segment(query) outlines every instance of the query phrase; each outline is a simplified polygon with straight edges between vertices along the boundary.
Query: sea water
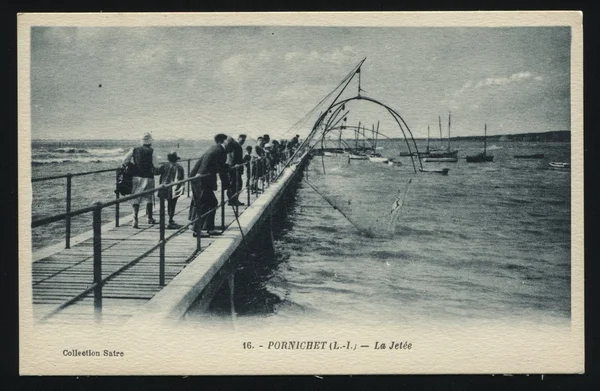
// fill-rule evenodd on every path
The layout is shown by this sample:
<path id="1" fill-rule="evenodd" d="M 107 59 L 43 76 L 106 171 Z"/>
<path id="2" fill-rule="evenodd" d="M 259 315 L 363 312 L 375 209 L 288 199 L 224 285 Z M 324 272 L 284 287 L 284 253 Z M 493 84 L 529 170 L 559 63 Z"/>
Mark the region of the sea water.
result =
<path id="1" fill-rule="evenodd" d="M 247 254 L 235 278 L 235 305 L 238 318 L 266 322 L 275 319 L 319 319 L 351 321 L 359 314 L 362 320 L 402 322 L 435 320 L 488 319 L 493 320 L 515 318 L 548 323 L 567 322 L 570 317 L 571 240 L 570 223 L 570 170 L 549 169 L 548 161 L 569 161 L 570 144 L 559 142 L 523 142 L 495 141 L 488 144 L 488 154 L 494 155 L 494 162 L 486 163 L 423 163 L 426 168 L 451 168 L 448 175 L 415 172 L 410 157 L 399 157 L 395 145 L 383 142 L 378 152 L 402 162 L 401 166 L 331 157 L 314 157 L 274 221 L 252 245 L 252 254 Z M 131 143 L 115 141 L 92 142 L 73 142 L 65 147 L 54 142 L 41 142 L 32 146 L 32 177 L 116 167 Z M 114 198 L 114 173 L 73 178 L 73 209 Z M 64 212 L 64 180 L 33 183 L 33 218 Z M 64 222 L 33 229 L 33 249 L 63 240 Z M 211 142 L 180 142 L 179 154 L 184 158 L 199 156 Z M 215 318 L 229 316 L 228 299 L 217 297 L 210 311 Z M 481 152 L 479 142 L 462 142 L 457 145 L 460 157 Z M 74 218 L 74 234 L 91 229 L 89 217 Z M 158 156 L 163 159 L 176 142 L 164 142 L 155 146 Z M 523 160 L 512 156 L 544 152 L 545 159 Z M 205 315 L 188 313 L 187 322 L 202 321 Z M 114 210 L 107 210 L 104 219 L 108 222 L 114 215 Z M 120 214 L 131 213 L 124 204 Z"/>

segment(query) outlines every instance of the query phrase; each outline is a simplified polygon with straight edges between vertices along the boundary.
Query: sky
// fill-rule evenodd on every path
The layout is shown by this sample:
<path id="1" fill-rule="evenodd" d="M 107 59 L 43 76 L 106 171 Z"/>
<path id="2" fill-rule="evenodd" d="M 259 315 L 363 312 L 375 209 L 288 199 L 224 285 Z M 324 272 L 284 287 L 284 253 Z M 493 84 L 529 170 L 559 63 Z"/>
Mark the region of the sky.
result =
<path id="1" fill-rule="evenodd" d="M 485 123 L 490 135 L 570 129 L 570 29 L 565 27 L 464 28 L 460 27 L 298 27 L 270 26 L 182 27 L 33 27 L 31 33 L 31 91 L 32 139 L 137 139 L 148 130 L 157 139 L 209 139 L 217 133 L 260 135 L 267 132 L 275 138 L 289 138 L 295 133 L 307 135 L 314 121 L 290 133 L 289 129 L 337 86 L 360 60 L 367 58 L 361 69 L 362 94 L 385 103 L 400 114 L 416 137 L 427 137 L 427 125 L 437 132 L 439 115 L 446 133 L 448 112 L 452 113 L 452 136 L 482 135 Z M 391 118 L 361 102 L 349 110 L 348 121 L 356 125 L 360 120 L 370 128 L 381 119 L 381 132 L 393 137 L 398 135 Z M 358 85 L 354 77 L 344 95 L 356 95 Z"/>

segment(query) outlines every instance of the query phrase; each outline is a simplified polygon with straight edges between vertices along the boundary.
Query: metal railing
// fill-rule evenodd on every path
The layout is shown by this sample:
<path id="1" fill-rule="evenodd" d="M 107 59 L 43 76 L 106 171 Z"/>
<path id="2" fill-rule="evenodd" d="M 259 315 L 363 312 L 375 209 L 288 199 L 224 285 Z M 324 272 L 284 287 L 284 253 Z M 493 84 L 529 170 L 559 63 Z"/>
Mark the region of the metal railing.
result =
<path id="1" fill-rule="evenodd" d="M 71 173 L 42 177 L 32 178 L 31 183 L 61 179 L 66 179 L 65 213 L 66 217 L 64 218 L 65 224 L 65 248 L 68 249 L 71 247 L 71 215 L 67 215 L 72 211 L 72 191 L 73 183 L 72 178 L 74 177 L 111 172 L 115 172 L 115 184 L 118 179 L 120 168 L 113 168 L 98 170 L 75 173 Z M 115 206 L 115 226 L 118 227 L 120 223 L 120 205 L 118 202 Z M 191 161 L 199 160 L 196 158 L 191 158 L 180 161 L 187 162 L 187 176 L 188 178 L 191 170 Z M 190 186 L 188 182 L 187 189 L 187 195 L 190 196 Z M 120 199 L 120 194 L 115 191 L 116 199 Z"/>
<path id="2" fill-rule="evenodd" d="M 201 227 L 203 221 L 211 214 L 221 209 L 221 229 L 225 231 L 225 207 L 231 199 L 239 197 L 242 193 L 246 192 L 248 207 L 251 203 L 251 194 L 255 194 L 257 199 L 261 192 L 280 176 L 294 155 L 292 150 L 284 150 L 280 156 L 274 159 L 264 157 L 251 160 L 243 164 L 231 167 L 227 173 L 236 184 L 243 183 L 239 188 L 226 199 L 226 186 L 220 180 L 221 199 L 218 205 L 187 223 L 167 237 L 165 235 L 165 200 L 169 190 L 173 187 L 187 184 L 189 190 L 193 181 L 198 181 L 202 178 L 198 175 L 168 184 L 162 184 L 156 188 L 123 197 L 118 197 L 114 200 L 106 202 L 97 202 L 90 206 L 73 211 L 69 210 L 65 213 L 58 214 L 32 221 L 31 227 L 34 228 L 64 220 L 69 222 L 72 217 L 92 213 L 93 246 L 93 282 L 90 286 L 42 318 L 47 319 L 63 309 L 78 302 L 92 292 L 94 296 L 94 309 L 97 316 L 101 315 L 102 307 L 102 287 L 111 280 L 136 264 L 159 248 L 158 282 L 160 286 L 165 286 L 165 247 L 167 242 L 198 222 Z M 159 196 L 159 235 L 158 242 L 146 251 L 105 277 L 102 276 L 102 209 L 155 193 Z M 67 175 L 33 179 L 37 181 L 62 178 L 67 178 L 67 184 L 72 176 L 90 174 L 80 173 Z M 196 236 L 196 250 L 190 255 L 190 259 L 201 251 L 201 236 L 199 231 Z M 239 205 L 231 204 L 236 220 L 239 215 Z M 242 180 L 242 171 L 245 167 L 247 170 L 245 186 Z M 113 171 L 109 169 L 96 171 L 101 172 Z M 190 166 L 189 161 L 194 159 L 188 159 L 188 170 Z M 70 187 L 66 190 L 68 197 Z M 70 201 L 66 204 L 70 207 Z"/>

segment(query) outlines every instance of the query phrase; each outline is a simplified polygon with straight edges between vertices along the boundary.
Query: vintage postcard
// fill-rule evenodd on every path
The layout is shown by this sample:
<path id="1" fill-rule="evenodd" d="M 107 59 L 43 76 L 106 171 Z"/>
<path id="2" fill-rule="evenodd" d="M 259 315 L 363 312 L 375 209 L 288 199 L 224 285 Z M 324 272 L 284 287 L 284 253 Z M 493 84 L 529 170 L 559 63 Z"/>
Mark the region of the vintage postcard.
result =
<path id="1" fill-rule="evenodd" d="M 581 12 L 530 12 L 75 14 L 18 14 L 18 64 L 20 373 L 25 375 L 460 374 L 519 374 L 584 373 L 583 182 L 583 57 Z"/>

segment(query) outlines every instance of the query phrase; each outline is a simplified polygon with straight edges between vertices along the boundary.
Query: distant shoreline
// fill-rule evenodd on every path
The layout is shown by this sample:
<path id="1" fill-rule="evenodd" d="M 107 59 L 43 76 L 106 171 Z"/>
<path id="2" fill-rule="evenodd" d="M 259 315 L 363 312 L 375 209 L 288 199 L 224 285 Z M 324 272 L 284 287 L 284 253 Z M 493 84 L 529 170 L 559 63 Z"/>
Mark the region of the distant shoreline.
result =
<path id="1" fill-rule="evenodd" d="M 487 135 L 487 141 L 539 141 L 566 142 L 571 140 L 571 131 L 567 130 L 560 131 L 534 132 L 505 134 L 497 135 Z M 31 143 L 41 143 L 56 142 L 64 143 L 87 142 L 101 142 L 124 143 L 131 144 L 140 140 L 134 139 L 91 139 L 32 139 Z M 192 141 L 203 142 L 209 142 L 213 139 L 185 139 L 164 139 L 156 140 L 156 144 L 171 143 L 180 143 Z M 462 141 L 472 141 L 483 140 L 484 135 L 476 136 L 454 136 L 450 138 L 451 140 Z M 421 137 L 414 139 L 419 141 L 426 140 L 426 138 Z M 435 140 L 440 138 L 432 137 L 429 139 Z M 396 140 L 392 138 L 391 140 Z"/>

